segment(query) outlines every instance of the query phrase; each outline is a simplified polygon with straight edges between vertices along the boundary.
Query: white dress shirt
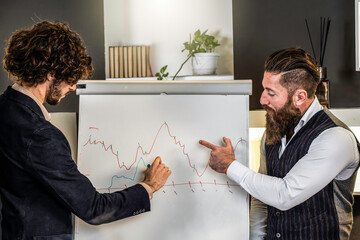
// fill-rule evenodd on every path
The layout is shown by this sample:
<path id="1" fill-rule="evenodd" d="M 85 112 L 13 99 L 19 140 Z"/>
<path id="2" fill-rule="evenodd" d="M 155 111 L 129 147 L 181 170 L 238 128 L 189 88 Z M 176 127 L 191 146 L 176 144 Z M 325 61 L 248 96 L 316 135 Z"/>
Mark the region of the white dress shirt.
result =
<path id="1" fill-rule="evenodd" d="M 318 137 L 314 139 L 310 146 L 307 154 L 300 159 L 286 175 L 283 179 L 266 175 L 265 136 L 263 136 L 261 147 L 260 168 L 258 173 L 251 170 L 236 160 L 230 165 L 227 171 L 227 175 L 234 181 L 243 187 L 253 198 L 251 213 L 251 239 L 261 239 L 265 234 L 267 208 L 266 210 L 266 204 L 284 211 L 302 203 L 314 195 L 334 179 L 343 180 L 347 179 L 352 176 L 359 163 L 359 154 L 356 141 L 352 133 L 341 127 L 333 127 L 322 132 Z M 323 109 L 316 98 L 302 117 L 295 129 L 293 136 L 319 111 Z M 281 140 L 282 144 L 279 150 L 280 157 L 291 140 L 287 144 L 285 135 Z"/>

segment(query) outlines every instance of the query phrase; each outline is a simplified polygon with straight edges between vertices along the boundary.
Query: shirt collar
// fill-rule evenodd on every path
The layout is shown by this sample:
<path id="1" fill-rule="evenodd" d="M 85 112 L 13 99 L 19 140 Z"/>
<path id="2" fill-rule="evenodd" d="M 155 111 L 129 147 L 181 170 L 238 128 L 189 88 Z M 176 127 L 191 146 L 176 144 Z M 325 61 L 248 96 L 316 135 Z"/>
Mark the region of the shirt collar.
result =
<path id="1" fill-rule="evenodd" d="M 297 125 L 294 129 L 294 133 L 289 141 L 286 140 L 286 135 L 282 137 L 281 142 L 282 146 L 279 150 L 279 156 L 281 156 L 287 145 L 291 140 L 304 125 L 312 118 L 315 114 L 323 109 L 323 107 L 319 102 L 316 96 L 315 96 L 314 100 L 308 108 L 302 117 Z"/>
<path id="2" fill-rule="evenodd" d="M 51 116 L 46 109 L 42 103 L 29 91 L 25 88 L 16 83 L 12 85 L 12 87 L 13 89 L 18 91 L 28 96 L 34 100 L 40 108 L 43 114 L 45 119 L 48 121 L 52 120 L 51 119 Z"/>
<path id="3" fill-rule="evenodd" d="M 316 96 L 315 96 L 314 100 L 308 108 L 302 117 L 297 125 L 294 130 L 294 135 L 312 118 L 315 114 L 323 109 L 323 107 L 319 102 Z"/>

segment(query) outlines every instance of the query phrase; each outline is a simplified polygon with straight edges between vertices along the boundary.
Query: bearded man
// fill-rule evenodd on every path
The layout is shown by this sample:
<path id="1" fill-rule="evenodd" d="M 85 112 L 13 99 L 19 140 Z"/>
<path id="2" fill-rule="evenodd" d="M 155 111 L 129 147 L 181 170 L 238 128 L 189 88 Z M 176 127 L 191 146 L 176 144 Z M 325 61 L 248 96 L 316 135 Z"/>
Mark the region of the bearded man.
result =
<path id="1" fill-rule="evenodd" d="M 51 117 L 42 103 L 57 104 L 69 93 L 75 90 L 77 81 L 81 78 L 88 78 L 92 73 L 93 69 L 91 57 L 87 53 L 80 36 L 69 28 L 67 24 L 59 22 L 42 21 L 29 28 L 24 28 L 17 31 L 10 37 L 3 62 L 4 67 L 14 79 L 15 83 L 7 88 L 0 98 L 0 231 L 0 240 L 30 240 L 39 239 L 68 240 L 73 239 L 72 213 L 90 224 L 97 225 L 114 221 L 149 211 L 152 194 L 163 186 L 171 172 L 161 161 L 160 157 L 156 158 L 153 164 L 145 172 L 145 179 L 141 183 L 113 193 L 98 193 L 86 176 L 80 173 L 71 157 L 71 150 L 65 136 L 54 126 L 49 121 Z"/>
<path id="2" fill-rule="evenodd" d="M 266 130 L 261 145 L 261 156 L 259 173 L 254 172 L 235 160 L 233 148 L 230 140 L 224 137 L 225 146 L 217 146 L 203 140 L 198 143 L 212 149 L 209 164 L 215 171 L 227 174 L 229 178 L 241 185 L 252 197 L 250 218 L 251 222 L 251 239 L 345 239 L 349 239 L 353 221 L 352 211 L 353 199 L 353 192 L 357 170 L 359 165 L 359 146 L 355 137 L 345 124 L 340 121 L 325 108 L 321 106 L 315 95 L 316 88 L 320 82 L 315 59 L 302 49 L 296 48 L 290 48 L 275 52 L 268 57 L 265 63 L 265 69 L 262 84 L 264 89 L 260 101 L 266 111 Z"/>

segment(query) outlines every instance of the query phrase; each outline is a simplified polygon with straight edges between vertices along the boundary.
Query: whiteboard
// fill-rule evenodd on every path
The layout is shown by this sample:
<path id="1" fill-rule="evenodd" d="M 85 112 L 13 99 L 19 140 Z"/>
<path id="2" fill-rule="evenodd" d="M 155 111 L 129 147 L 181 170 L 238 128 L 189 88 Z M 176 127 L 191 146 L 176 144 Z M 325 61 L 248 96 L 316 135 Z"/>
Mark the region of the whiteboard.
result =
<path id="1" fill-rule="evenodd" d="M 248 166 L 249 146 L 248 113 L 249 115 L 248 95 L 128 95 L 124 94 L 112 95 L 91 94 L 80 96 L 78 163 L 79 170 L 88 177 L 99 192 L 113 192 L 133 185 L 143 180 L 143 174 L 147 164 L 151 164 L 156 156 L 161 156 L 162 160 L 173 172 L 163 188 L 156 192 L 151 202 L 151 211 L 134 217 L 98 226 L 91 226 L 76 217 L 75 222 L 75 240 L 106 239 L 176 239 L 249 239 L 249 196 L 241 187 L 230 180 L 223 174 L 217 173 L 208 167 L 209 150 L 198 144 L 199 139 L 204 139 L 219 145 L 222 144 L 222 137 L 226 136 L 231 139 L 238 161 Z"/>

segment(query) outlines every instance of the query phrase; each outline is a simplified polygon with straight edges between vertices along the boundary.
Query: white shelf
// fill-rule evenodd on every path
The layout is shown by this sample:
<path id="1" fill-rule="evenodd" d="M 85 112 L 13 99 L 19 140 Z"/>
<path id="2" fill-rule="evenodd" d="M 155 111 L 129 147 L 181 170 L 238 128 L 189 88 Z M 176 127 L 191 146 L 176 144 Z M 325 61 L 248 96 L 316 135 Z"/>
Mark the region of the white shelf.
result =
<path id="1" fill-rule="evenodd" d="M 177 75 L 176 80 L 234 80 L 234 75 L 197 75 L 199 76 L 191 75 L 186 75 L 184 76 L 178 76 Z M 157 80 L 157 78 L 155 77 L 143 77 L 139 78 L 108 78 L 105 80 Z M 163 80 L 172 80 L 173 76 L 170 76 Z"/>

